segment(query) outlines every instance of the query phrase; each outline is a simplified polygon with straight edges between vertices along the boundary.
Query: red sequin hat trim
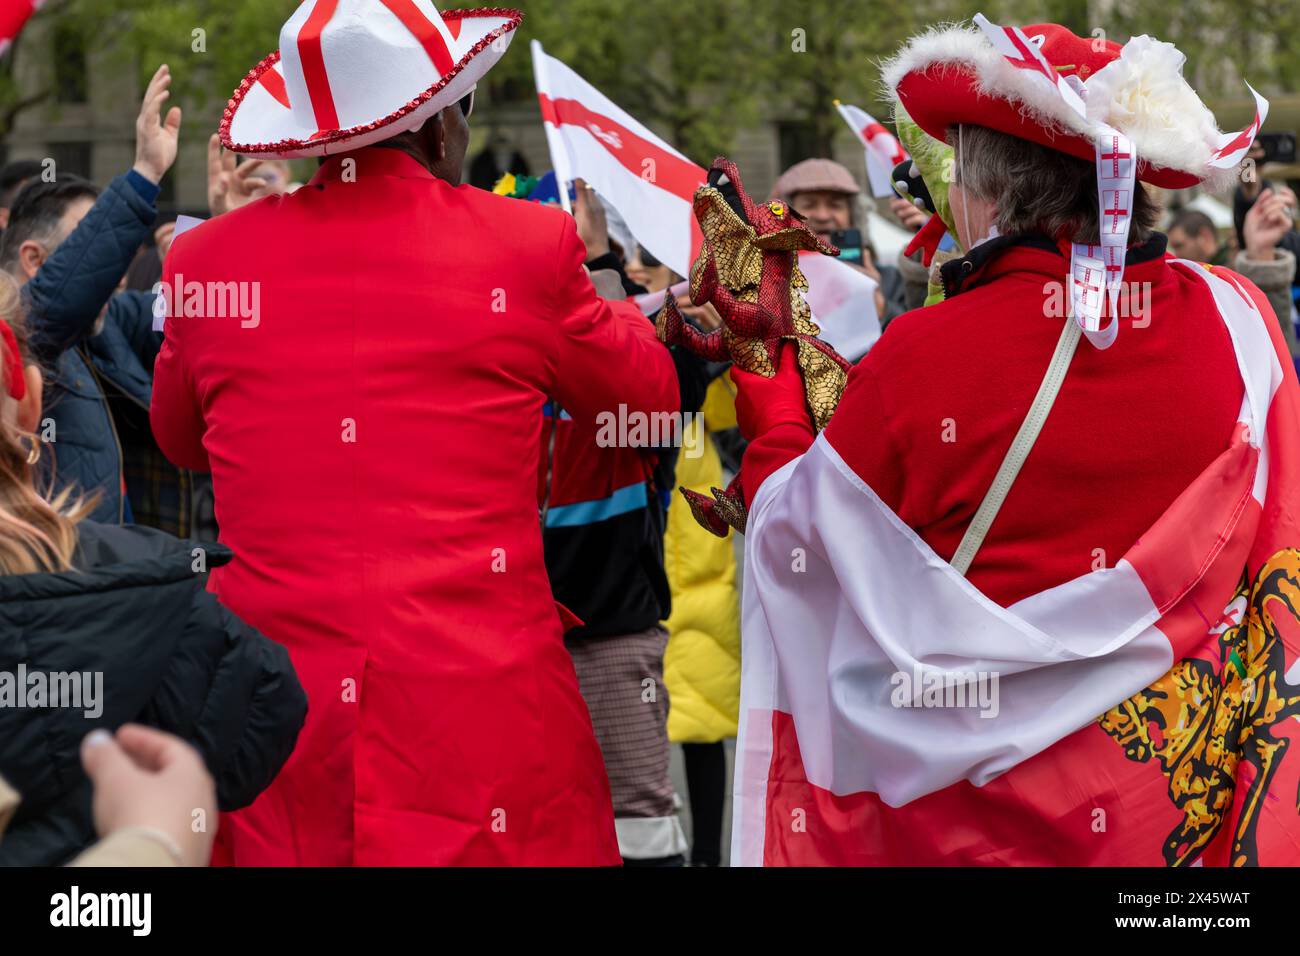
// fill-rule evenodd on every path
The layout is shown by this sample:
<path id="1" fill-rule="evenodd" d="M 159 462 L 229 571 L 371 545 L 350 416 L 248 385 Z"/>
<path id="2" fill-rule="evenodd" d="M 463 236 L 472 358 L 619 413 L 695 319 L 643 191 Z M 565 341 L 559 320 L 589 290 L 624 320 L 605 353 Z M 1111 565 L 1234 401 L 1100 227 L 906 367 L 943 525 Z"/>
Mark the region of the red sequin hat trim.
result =
<path id="1" fill-rule="evenodd" d="M 471 10 L 450 10 L 442 13 L 444 22 L 470 18 L 505 17 L 507 22 L 483 37 L 466 52 L 449 72 L 431 87 L 395 111 L 370 123 L 339 130 L 320 131 L 307 140 L 290 138 L 274 142 L 245 144 L 235 143 L 231 140 L 230 130 L 233 119 L 245 96 L 267 70 L 271 70 L 281 57 L 278 50 L 270 54 L 248 73 L 234 92 L 223 114 L 219 129 L 221 144 L 231 151 L 248 155 L 310 152 L 310 155 L 325 155 L 328 146 L 346 141 L 379 128 L 393 124 L 421 108 L 439 93 L 483 50 L 498 39 L 516 29 L 522 21 L 523 15 L 520 11 L 508 8 L 482 8 Z"/>

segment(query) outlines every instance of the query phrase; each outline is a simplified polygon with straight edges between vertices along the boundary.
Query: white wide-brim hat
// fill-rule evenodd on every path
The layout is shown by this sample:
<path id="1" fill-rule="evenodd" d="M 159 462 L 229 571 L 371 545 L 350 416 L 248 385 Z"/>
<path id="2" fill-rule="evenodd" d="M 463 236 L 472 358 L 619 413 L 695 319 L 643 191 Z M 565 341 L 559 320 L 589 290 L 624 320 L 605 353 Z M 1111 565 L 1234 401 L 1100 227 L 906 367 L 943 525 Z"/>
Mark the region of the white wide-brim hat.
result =
<path id="1" fill-rule="evenodd" d="M 317 157 L 351 151 L 417 128 L 439 111 L 465 97 L 504 54 L 523 15 L 517 10 L 501 8 L 439 12 L 430 0 L 305 0 L 280 30 L 280 49 L 267 57 L 244 78 L 225 109 L 219 132 L 224 147 L 238 153 L 261 158 Z"/>

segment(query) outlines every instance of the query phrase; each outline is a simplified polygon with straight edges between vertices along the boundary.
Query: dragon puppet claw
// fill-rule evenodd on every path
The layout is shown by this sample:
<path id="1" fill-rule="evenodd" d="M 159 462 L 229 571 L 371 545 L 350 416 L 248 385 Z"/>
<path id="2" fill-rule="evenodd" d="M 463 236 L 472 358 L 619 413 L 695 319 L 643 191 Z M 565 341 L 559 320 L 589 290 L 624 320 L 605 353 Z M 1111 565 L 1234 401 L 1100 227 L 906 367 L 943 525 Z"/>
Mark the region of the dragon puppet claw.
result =
<path id="1" fill-rule="evenodd" d="M 739 474 L 729 485 L 727 489 L 711 488 L 712 497 L 691 490 L 683 486 L 680 491 L 687 502 L 696 521 L 703 527 L 719 537 L 726 537 L 732 527 L 744 534 L 747 522 L 747 512 Z"/>

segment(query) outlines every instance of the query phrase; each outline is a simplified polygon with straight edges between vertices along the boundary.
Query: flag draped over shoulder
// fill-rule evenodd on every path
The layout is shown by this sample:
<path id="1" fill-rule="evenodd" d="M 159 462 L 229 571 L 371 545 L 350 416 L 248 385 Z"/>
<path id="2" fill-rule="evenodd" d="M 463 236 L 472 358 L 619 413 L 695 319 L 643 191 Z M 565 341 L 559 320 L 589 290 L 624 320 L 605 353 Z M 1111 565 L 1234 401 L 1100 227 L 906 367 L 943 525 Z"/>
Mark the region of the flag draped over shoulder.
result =
<path id="1" fill-rule="evenodd" d="M 1246 389 L 1234 439 L 1119 562 L 1002 608 L 980 593 L 900 520 L 846 464 L 822 433 L 808 452 L 765 480 L 750 509 L 744 589 L 741 724 L 736 770 L 733 860 L 737 865 L 1011 863 L 1178 865 L 1294 864 L 1300 861 L 1300 754 L 1287 753 L 1300 721 L 1300 457 L 1300 389 L 1282 364 L 1264 318 L 1232 276 L 1175 261 L 1207 284 L 1232 340 Z"/>

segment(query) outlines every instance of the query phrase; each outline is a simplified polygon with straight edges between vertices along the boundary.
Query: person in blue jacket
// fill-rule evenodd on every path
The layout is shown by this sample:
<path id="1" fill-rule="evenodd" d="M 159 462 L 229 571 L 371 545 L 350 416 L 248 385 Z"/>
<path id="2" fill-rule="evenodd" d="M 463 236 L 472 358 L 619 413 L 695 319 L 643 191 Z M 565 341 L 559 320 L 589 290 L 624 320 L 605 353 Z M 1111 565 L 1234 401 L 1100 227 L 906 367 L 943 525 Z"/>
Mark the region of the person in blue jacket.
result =
<path id="1" fill-rule="evenodd" d="M 0 265 L 22 285 L 29 315 L 31 353 L 48 371 L 43 399 L 47 410 L 40 432 L 53 463 L 56 489 L 72 483 L 86 493 L 99 493 L 101 499 L 91 517 L 98 522 L 130 523 L 133 517 L 127 496 L 124 448 L 152 445 L 148 424 L 154 361 L 162 343 L 162 334 L 153 330 L 154 295 L 150 292 L 115 292 L 137 251 L 152 231 L 160 182 L 176 159 L 181 113 L 175 106 L 162 117 L 171 77 L 166 64 L 159 69 L 148 87 L 137 123 L 136 162 L 131 170 L 113 180 L 101 194 L 96 185 L 78 177 L 56 173 L 54 181 L 34 180 L 16 197 L 0 247 Z M 185 535 L 187 528 L 166 528 Z"/>

